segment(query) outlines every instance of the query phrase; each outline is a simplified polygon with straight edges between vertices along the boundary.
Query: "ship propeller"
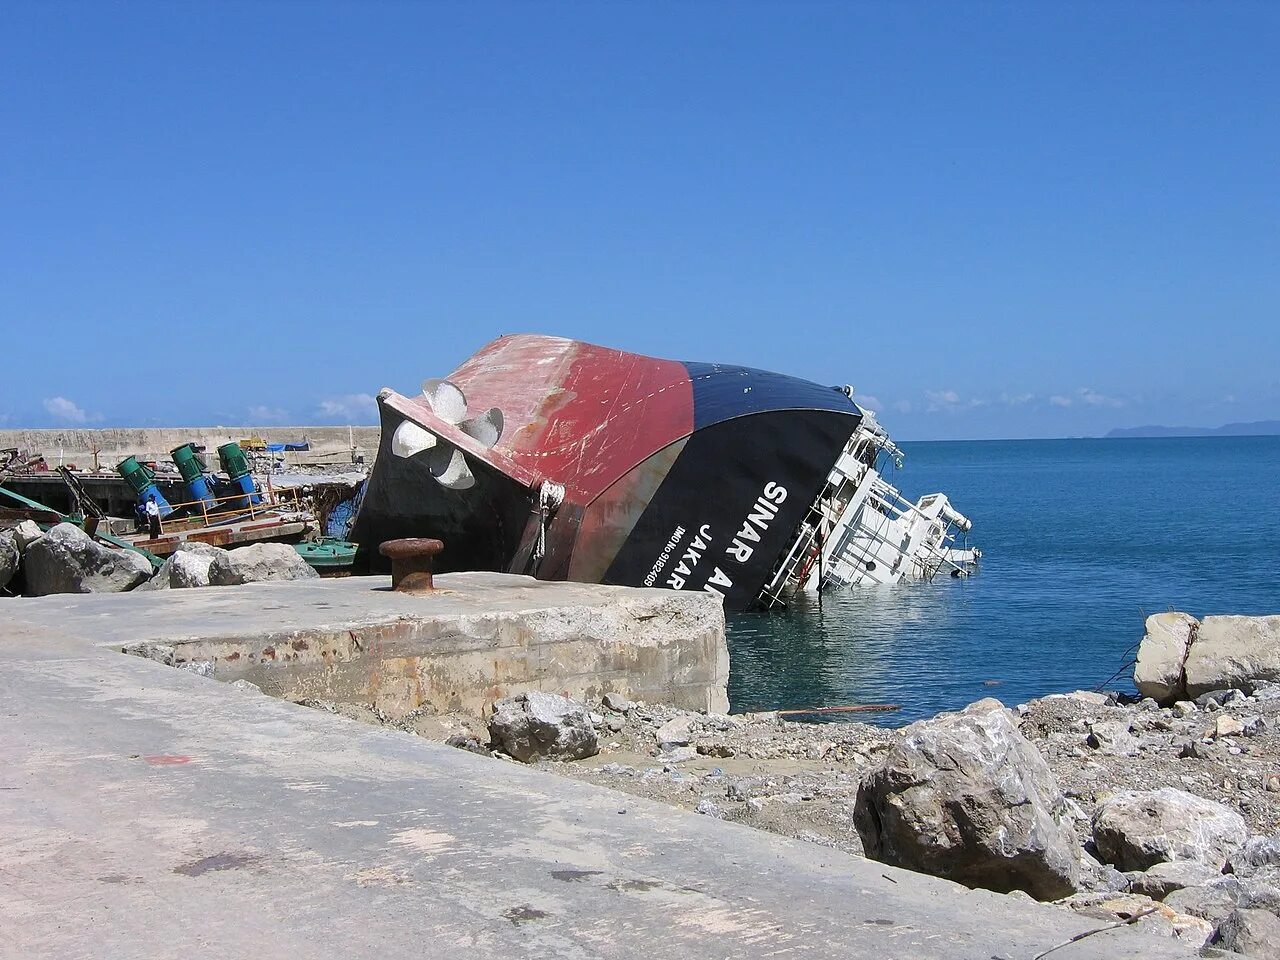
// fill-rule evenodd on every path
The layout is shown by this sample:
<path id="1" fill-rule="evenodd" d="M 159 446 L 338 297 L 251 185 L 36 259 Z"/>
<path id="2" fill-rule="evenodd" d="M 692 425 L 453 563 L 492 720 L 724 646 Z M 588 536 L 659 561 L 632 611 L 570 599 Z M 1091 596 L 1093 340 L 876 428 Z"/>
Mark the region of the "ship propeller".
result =
<path id="1" fill-rule="evenodd" d="M 475 479 L 462 451 L 418 424 L 405 419 L 397 428 L 392 439 L 392 452 L 403 459 L 426 452 L 428 469 L 438 482 L 449 489 L 464 490 L 474 486 Z M 423 382 L 423 398 L 436 416 L 451 424 L 487 448 L 493 447 L 500 438 L 503 427 L 503 416 L 498 408 L 491 408 L 479 416 L 468 418 L 465 395 L 457 385 L 447 380 L 430 379 Z"/>

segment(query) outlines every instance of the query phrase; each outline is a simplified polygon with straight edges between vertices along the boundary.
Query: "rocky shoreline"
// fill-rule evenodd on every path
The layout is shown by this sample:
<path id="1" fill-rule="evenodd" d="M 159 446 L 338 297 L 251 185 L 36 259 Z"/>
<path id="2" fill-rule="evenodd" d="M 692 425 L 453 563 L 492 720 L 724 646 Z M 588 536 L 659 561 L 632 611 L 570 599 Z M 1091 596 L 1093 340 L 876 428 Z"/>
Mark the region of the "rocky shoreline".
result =
<path id="1" fill-rule="evenodd" d="M 470 717 L 415 714 L 393 722 L 367 707 L 310 702 L 316 707 L 404 730 L 511 762 L 532 762 L 554 773 L 772 832 L 1018 896 L 1050 901 L 1107 922 L 1133 922 L 1197 948 L 1210 944 L 1254 957 L 1280 957 L 1280 684 L 1269 665 L 1280 648 L 1280 618 L 1234 618 L 1234 641 L 1257 646 L 1243 672 L 1238 648 L 1224 659 L 1223 684 L 1190 700 L 1165 663 L 1163 701 L 1083 691 L 1046 696 L 1009 709 L 992 698 L 897 730 L 860 722 L 798 723 L 769 712 L 732 716 L 682 711 L 609 694 L 600 703 L 580 704 L 547 694 L 529 694 L 503 701 L 488 726 Z M 1168 654 L 1166 623 L 1153 616 L 1139 658 L 1138 687 L 1146 687 L 1154 652 Z M 1197 675 L 1209 679 L 1214 671 L 1201 662 Z"/>

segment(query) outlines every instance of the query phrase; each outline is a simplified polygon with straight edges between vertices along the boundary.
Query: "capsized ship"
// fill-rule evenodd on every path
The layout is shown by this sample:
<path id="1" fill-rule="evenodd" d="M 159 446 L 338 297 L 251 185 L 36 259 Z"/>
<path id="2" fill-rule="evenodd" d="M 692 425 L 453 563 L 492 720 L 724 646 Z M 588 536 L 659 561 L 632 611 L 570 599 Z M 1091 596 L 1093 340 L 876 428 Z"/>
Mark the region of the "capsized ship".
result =
<path id="1" fill-rule="evenodd" d="M 419 396 L 380 391 L 381 444 L 352 532 L 365 566 L 382 569 L 377 544 L 401 537 L 436 537 L 446 542 L 437 569 L 502 571 L 555 579 L 714 592 L 730 610 L 782 604 L 793 591 L 966 573 L 979 555 L 954 544 L 970 523 L 939 493 L 909 504 L 877 469 L 902 456 L 872 414 L 854 402 L 853 391 L 751 368 L 658 359 L 561 338 L 519 334 L 495 339 L 445 378 L 426 380 Z"/>

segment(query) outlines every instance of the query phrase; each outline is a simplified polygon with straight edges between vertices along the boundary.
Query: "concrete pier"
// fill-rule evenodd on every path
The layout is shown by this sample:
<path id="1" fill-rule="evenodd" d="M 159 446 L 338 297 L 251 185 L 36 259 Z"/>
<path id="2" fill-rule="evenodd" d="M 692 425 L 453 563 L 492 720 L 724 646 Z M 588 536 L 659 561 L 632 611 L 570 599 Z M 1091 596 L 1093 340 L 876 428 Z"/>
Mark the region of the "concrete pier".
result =
<path id="1" fill-rule="evenodd" d="M 486 717 L 494 700 L 532 689 L 588 700 L 612 691 L 630 698 L 669 703 L 689 710 L 727 711 L 728 656 L 723 613 L 718 600 L 706 594 L 545 581 L 493 573 L 463 573 L 438 576 L 436 592 L 421 595 L 392 592 L 387 577 L 360 577 L 189 590 L 24 599 L 5 606 L 5 612 L 32 625 L 56 622 L 62 630 L 97 644 L 179 666 L 196 666 L 220 680 L 246 679 L 275 696 L 290 700 L 314 699 L 371 704 L 393 719 L 422 707 Z"/>
<path id="2" fill-rule="evenodd" d="M 353 618 L 356 606 L 338 599 L 348 587 L 325 583 L 325 593 L 304 594 L 297 583 L 161 593 L 139 605 L 140 595 L 0 601 L 0 924 L 0 956 L 79 958 L 436 958 L 688 958 L 692 957 L 987 958 L 1030 960 L 1055 947 L 1052 960 L 1191 956 L 1174 945 L 1126 927 L 1069 940 L 1105 925 L 1061 910 L 959 886 L 466 752 L 354 722 L 118 651 L 123 638 L 213 645 L 209 622 L 228 609 L 241 609 L 254 628 L 282 635 L 302 628 L 303 611 L 286 599 L 290 590 L 310 607 L 338 603 L 332 622 Z M 474 616 L 498 624 L 503 614 L 476 603 Z M 250 624 L 227 644 L 251 644 Z"/>

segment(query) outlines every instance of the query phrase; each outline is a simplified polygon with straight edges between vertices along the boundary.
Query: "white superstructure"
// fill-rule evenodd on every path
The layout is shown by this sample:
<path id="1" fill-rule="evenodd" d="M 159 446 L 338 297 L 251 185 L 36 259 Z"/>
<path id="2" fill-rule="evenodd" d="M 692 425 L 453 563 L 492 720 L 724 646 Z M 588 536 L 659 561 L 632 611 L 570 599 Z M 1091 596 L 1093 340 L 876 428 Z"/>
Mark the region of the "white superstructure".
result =
<path id="1" fill-rule="evenodd" d="M 859 406 L 863 419 L 846 446 L 760 598 L 766 606 L 780 604 L 787 593 L 798 590 L 815 591 L 841 586 L 892 584 L 905 580 L 931 580 L 940 574 L 965 576 L 975 567 L 981 551 L 956 545 L 957 534 L 966 534 L 972 525 L 941 493 L 929 494 L 912 503 L 878 473 L 877 464 L 887 460 L 900 467 L 904 456 L 871 411 Z"/>

